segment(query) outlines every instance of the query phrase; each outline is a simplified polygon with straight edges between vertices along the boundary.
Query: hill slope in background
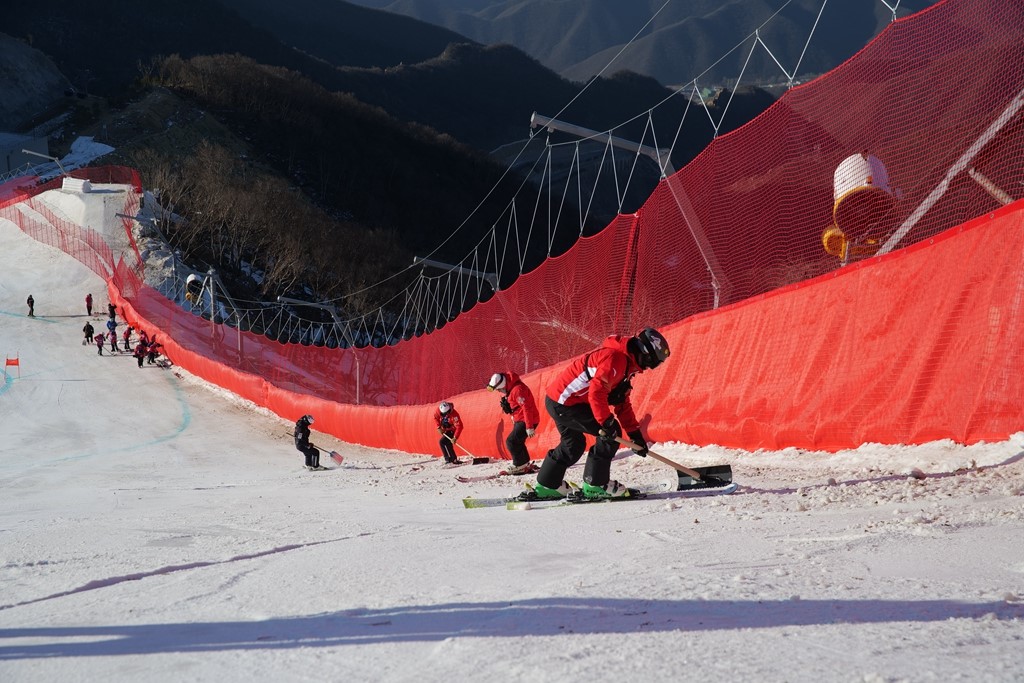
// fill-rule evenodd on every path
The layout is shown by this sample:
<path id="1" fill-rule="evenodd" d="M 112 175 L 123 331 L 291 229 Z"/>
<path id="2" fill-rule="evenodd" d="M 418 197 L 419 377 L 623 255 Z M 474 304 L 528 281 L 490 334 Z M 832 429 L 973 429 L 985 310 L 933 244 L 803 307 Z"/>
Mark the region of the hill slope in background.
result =
<path id="1" fill-rule="evenodd" d="M 7 31 L 53 58 L 80 91 L 102 94 L 111 107 L 93 96 L 77 112 L 64 145 L 77 133 L 91 134 L 119 150 L 99 163 L 124 163 L 141 169 L 145 186 L 168 180 L 138 160 L 148 148 L 160 150 L 159 167 L 182 169 L 195 158 L 198 135 L 177 135 L 186 126 L 219 122 L 218 138 L 227 130 L 235 137 L 209 153 L 224 161 L 229 153 L 273 171 L 308 195 L 327 215 L 315 221 L 327 235 L 341 234 L 353 226 L 401 241 L 395 252 L 428 252 L 466 220 L 466 230 L 438 256 L 454 263 L 489 229 L 511 197 L 509 193 L 488 195 L 503 167 L 490 164 L 479 155 L 528 138 L 531 112 L 553 115 L 575 99 L 562 118 L 595 130 L 607 129 L 664 100 L 668 92 L 654 79 L 624 72 L 596 81 L 580 96 L 582 85 L 564 79 L 512 46 L 447 41 L 458 36 L 401 16 L 355 8 L 345 3 L 309 4 L 285 17 L 265 3 L 247 3 L 246 18 L 225 5 L 188 0 L 174 7 L 114 0 L 96 7 L 60 3 L 38 13 L 22 4 L 5 16 Z M 588 233 L 604 226 L 620 208 L 628 212 L 640 205 L 659 178 L 653 165 L 637 174 L 621 208 L 614 189 L 599 189 L 589 212 Z M 682 128 L 673 162 L 679 168 L 711 140 L 714 132 L 703 117 L 691 117 Z M 773 102 L 764 91 L 747 91 L 732 99 L 720 135 L 746 122 Z M 183 101 L 170 107 L 181 114 L 171 121 L 160 113 L 166 100 L 147 96 L 152 83 L 169 86 Z M 572 241 L 560 233 L 553 245 L 532 245 L 524 267 L 531 270 L 550 248 L 560 254 Z M 675 131 L 685 104 L 654 112 L 657 129 Z M 358 46 L 362 57 L 347 55 L 343 45 L 330 43 L 333 35 L 374 37 Z M 160 74 L 170 62 L 201 78 L 165 78 Z M 641 140 L 645 122 L 639 119 L 633 127 L 617 130 L 619 136 Z M 378 283 L 392 272 L 363 273 L 360 280 Z M 215 215 L 183 197 L 178 207 Z M 230 170 L 253 186 L 256 175 Z M 341 231 L 329 218 L 338 217 L 350 225 Z M 196 235 L 194 244 L 217 243 Z M 473 213 L 485 195 L 489 204 Z M 306 39 L 296 47 L 283 41 Z M 337 58 L 357 65 L 330 63 Z"/>
<path id="2" fill-rule="evenodd" d="M 614 63 L 609 71 L 628 70 L 647 75 L 665 84 L 686 83 L 704 72 L 786 3 L 782 0 L 692 0 L 666 3 L 662 0 L 581 0 L 573 3 L 554 0 L 461 0 L 434 3 L 428 0 L 351 0 L 357 4 L 403 14 L 451 29 L 483 44 L 511 43 L 567 78 L 583 81 L 598 73 L 657 12 L 655 21 Z M 800 74 L 818 74 L 829 70 L 856 52 L 891 21 L 893 14 L 881 2 L 873 2 L 873 14 L 865 3 L 827 3 L 813 40 L 800 66 Z M 822 0 L 796 0 L 790 3 L 761 35 L 782 64 L 792 71 L 818 15 Z M 705 84 L 728 83 L 739 74 L 747 51 L 741 50 L 720 62 L 701 82 Z M 779 82 L 782 73 L 766 57 L 752 63 L 745 75 L 749 82 Z M 898 4 L 897 16 L 905 16 L 934 4 L 937 0 L 906 0 Z"/>
<path id="3" fill-rule="evenodd" d="M 0 132 L 20 129 L 48 110 L 63 97 L 71 85 L 48 56 L 22 42 L 0 33 L 0 81 L 18 86 L 5 88 L 0 109 Z"/>

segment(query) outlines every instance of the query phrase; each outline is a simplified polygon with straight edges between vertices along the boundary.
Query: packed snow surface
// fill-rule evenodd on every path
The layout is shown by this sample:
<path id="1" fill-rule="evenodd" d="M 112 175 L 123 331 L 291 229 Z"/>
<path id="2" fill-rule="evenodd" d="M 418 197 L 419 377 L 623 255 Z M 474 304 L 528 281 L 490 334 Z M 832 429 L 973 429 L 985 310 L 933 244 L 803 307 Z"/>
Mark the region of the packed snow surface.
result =
<path id="1" fill-rule="evenodd" d="M 455 480 L 501 469 L 496 463 L 447 469 L 435 455 L 384 451 L 341 443 L 314 431 L 314 443 L 345 455 L 343 465 L 309 473 L 290 440 L 291 423 L 174 368 L 146 365 L 81 344 L 85 293 L 93 292 L 97 312 L 106 312 L 106 288 L 98 276 L 63 254 L 35 242 L 0 220 L 0 356 L 20 360 L 6 369 L 0 392 L 0 676 L 2 681 L 601 681 L 1024 681 L 1024 433 L 997 444 L 868 445 L 838 454 L 795 450 L 754 453 L 673 443 L 654 444 L 656 452 L 690 466 L 731 463 L 740 490 L 728 496 L 524 510 L 464 509 L 461 498 L 515 495 L 523 481 L 509 477 L 468 484 Z M 675 481 L 670 467 L 622 451 L 613 466 L 613 477 L 633 486 Z M 36 319 L 26 317 L 28 294 L 35 297 Z M 580 479 L 582 463 L 568 477 Z"/>

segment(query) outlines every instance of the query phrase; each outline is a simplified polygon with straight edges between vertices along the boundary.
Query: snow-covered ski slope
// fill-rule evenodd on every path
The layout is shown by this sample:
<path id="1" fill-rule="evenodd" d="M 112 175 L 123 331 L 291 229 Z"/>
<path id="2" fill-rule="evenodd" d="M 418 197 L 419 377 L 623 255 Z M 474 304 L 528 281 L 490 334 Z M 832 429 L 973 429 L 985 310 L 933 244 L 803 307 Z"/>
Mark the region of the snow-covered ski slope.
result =
<path id="1" fill-rule="evenodd" d="M 462 497 L 515 494 L 516 481 L 457 482 L 432 454 L 387 452 L 342 444 L 314 433 L 314 441 L 345 456 L 343 465 L 324 472 L 307 472 L 289 437 L 291 425 L 174 369 L 138 368 L 132 357 L 103 355 L 81 344 L 85 293 L 93 292 L 98 312 L 106 311 L 106 288 L 94 274 L 61 253 L 32 241 L 5 221 L 0 228 L 0 357 L 20 357 L 0 386 L 0 673 L 1 681 L 532 681 L 1015 681 L 1024 667 L 1024 433 L 1004 443 L 963 448 L 945 442 L 910 448 L 870 446 L 843 453 L 750 453 L 658 443 L 657 451 L 689 466 L 730 462 L 741 490 L 730 496 L 520 512 L 463 509 Z M 666 466 L 622 452 L 612 476 L 637 486 L 676 480 Z M 35 297 L 37 319 L 26 318 L 25 297 Z M 504 466 L 492 462 L 464 470 L 475 474 Z M 568 472 L 580 479 L 582 463 Z"/>

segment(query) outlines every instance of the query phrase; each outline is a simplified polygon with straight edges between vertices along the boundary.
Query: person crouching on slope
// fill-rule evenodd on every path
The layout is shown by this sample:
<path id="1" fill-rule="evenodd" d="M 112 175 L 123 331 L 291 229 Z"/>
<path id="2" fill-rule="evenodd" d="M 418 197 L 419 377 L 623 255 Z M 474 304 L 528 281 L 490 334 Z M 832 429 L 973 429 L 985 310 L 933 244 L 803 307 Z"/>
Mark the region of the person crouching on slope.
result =
<path id="1" fill-rule="evenodd" d="M 460 462 L 455 452 L 454 447 L 463 429 L 463 425 L 459 413 L 455 410 L 454 403 L 444 401 L 439 404 L 433 416 L 438 432 L 441 436 L 439 443 L 445 462 L 451 464 L 459 464 Z"/>
<path id="2" fill-rule="evenodd" d="M 514 464 L 507 470 L 509 474 L 518 476 L 535 472 L 536 468 L 532 463 L 526 444 L 527 438 L 534 436 L 539 422 L 539 414 L 533 394 L 527 385 L 520 378 L 515 372 L 493 373 L 486 389 L 501 393 L 500 405 L 503 412 L 511 416 L 513 424 L 510 432 L 506 439 L 506 445 Z"/>
<path id="3" fill-rule="evenodd" d="M 635 374 L 660 366 L 670 354 L 668 342 L 657 330 L 648 327 L 633 337 L 609 336 L 598 349 L 572 360 L 548 387 L 544 405 L 554 421 L 560 437 L 560 444 L 548 452 L 538 474 L 535 492 L 540 498 L 563 498 L 571 491 L 564 481 L 565 472 L 581 458 L 586 444 L 586 433 L 598 437 L 589 451 L 584 471 L 583 494 L 588 497 L 617 497 L 630 495 L 629 489 L 616 481 L 610 480 L 610 466 L 618 447 L 616 439 L 625 431 L 631 441 L 639 446 L 636 453 L 646 457 L 648 449 L 630 401 L 630 380 Z"/>
<path id="4" fill-rule="evenodd" d="M 305 457 L 305 466 L 309 469 L 313 470 L 322 469 L 319 463 L 319 458 L 320 452 L 314 445 L 310 443 L 310 426 L 314 421 L 313 416 L 307 414 L 302 416 L 296 423 L 294 429 L 294 437 L 296 449 L 303 453 Z"/>

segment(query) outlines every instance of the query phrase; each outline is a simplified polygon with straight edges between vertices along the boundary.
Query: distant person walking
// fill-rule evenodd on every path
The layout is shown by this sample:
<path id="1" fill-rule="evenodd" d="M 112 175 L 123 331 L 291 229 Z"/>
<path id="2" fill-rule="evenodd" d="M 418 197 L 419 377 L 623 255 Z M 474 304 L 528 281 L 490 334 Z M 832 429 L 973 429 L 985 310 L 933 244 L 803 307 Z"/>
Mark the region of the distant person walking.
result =
<path id="1" fill-rule="evenodd" d="M 116 309 L 113 303 L 108 303 L 108 315 L 111 320 L 116 320 Z"/>
<path id="2" fill-rule="evenodd" d="M 85 303 L 88 317 L 92 315 L 93 299 L 92 294 L 88 293 L 85 298 Z"/>
<path id="3" fill-rule="evenodd" d="M 103 349 L 105 341 L 104 336 L 101 332 L 100 334 L 95 335 L 94 340 L 98 350 L 98 355 L 103 355 Z"/>
<path id="4" fill-rule="evenodd" d="M 133 353 L 133 357 L 137 360 L 138 368 L 142 369 L 148 350 L 146 344 L 140 341 L 137 344 Z"/>
<path id="5" fill-rule="evenodd" d="M 28 313 L 28 317 L 34 317 L 34 297 L 30 294 L 27 299 Z"/>
<path id="6" fill-rule="evenodd" d="M 123 334 L 123 347 L 125 352 L 129 352 L 132 350 L 130 346 L 130 339 L 134 328 L 130 325 L 128 325 Z"/>
<path id="7" fill-rule="evenodd" d="M 87 321 L 83 327 L 84 339 L 83 344 L 93 343 L 93 337 L 94 329 L 90 322 Z"/>

